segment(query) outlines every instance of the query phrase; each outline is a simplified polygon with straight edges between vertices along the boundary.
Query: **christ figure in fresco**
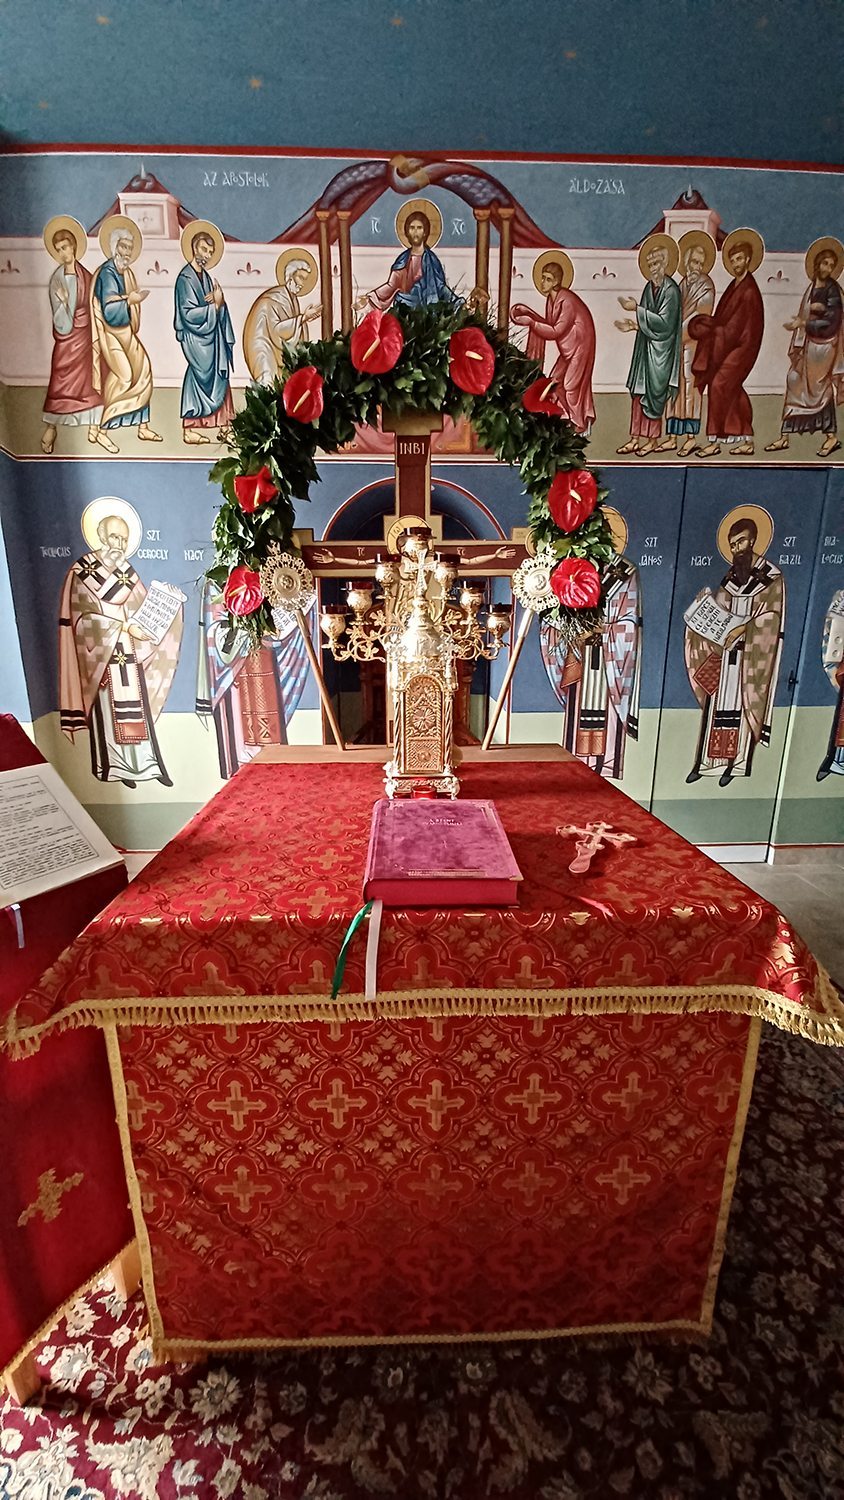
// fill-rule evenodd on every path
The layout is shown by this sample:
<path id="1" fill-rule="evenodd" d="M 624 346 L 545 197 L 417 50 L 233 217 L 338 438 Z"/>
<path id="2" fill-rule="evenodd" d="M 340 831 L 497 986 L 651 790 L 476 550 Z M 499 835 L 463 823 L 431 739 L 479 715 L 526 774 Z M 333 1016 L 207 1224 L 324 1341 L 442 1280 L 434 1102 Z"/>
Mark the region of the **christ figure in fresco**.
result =
<path id="1" fill-rule="evenodd" d="M 563 745 L 605 778 L 623 779 L 626 742 L 638 740 L 642 635 L 641 592 L 638 568 L 623 555 L 627 539 L 627 525 L 614 507 L 604 507 L 614 535 L 615 555 L 604 571 L 605 617 L 596 632 L 572 645 L 550 624 L 542 621 L 540 639 L 543 662 L 556 695 L 564 710 Z"/>
<path id="2" fill-rule="evenodd" d="M 692 784 L 705 775 L 718 775 L 720 787 L 727 786 L 736 775 L 750 776 L 756 746 L 770 744 L 774 700 L 784 628 L 785 599 L 783 574 L 763 556 L 772 539 L 773 525 L 760 507 L 747 507 L 756 514 L 739 514 L 730 525 L 728 516 L 722 524 L 732 563 L 713 596 L 706 589 L 697 596 L 692 609 L 710 600 L 736 622 L 720 642 L 703 633 L 709 628 L 701 621 L 699 630 L 688 623 L 685 633 L 685 659 L 690 685 L 702 712 L 694 764 L 685 781 Z M 767 520 L 767 538 L 760 539 L 757 514 Z"/>
<path id="3" fill-rule="evenodd" d="M 223 441 L 234 411 L 229 379 L 234 345 L 234 332 L 222 289 L 209 273 L 222 256 L 223 238 L 216 226 L 190 224 L 183 235 L 183 252 L 191 256 L 177 276 L 174 290 L 175 304 L 174 331 L 188 365 L 182 387 L 180 409 L 184 442 L 193 445 L 209 443 L 208 429 L 216 429 L 218 439 Z"/>
<path id="4" fill-rule="evenodd" d="M 516 325 L 528 328 L 526 354 L 543 365 L 548 342 L 555 346 L 558 356 L 549 374 L 555 386 L 551 396 L 558 403 L 561 413 L 579 431 L 588 435 L 595 417 L 592 384 L 596 339 L 593 319 L 585 303 L 570 289 L 573 273 L 569 258 L 561 254 L 558 259 L 552 251 L 550 258 L 543 258 L 534 276 L 546 298 L 544 317 L 526 304 L 516 303 L 511 310 L 511 319 Z"/>
<path id="5" fill-rule="evenodd" d="M 715 286 L 709 274 L 716 252 L 712 238 L 702 231 L 689 231 L 680 240 L 683 274 L 680 284 L 682 311 L 681 356 L 678 393 L 669 404 L 666 413 L 666 437 L 659 443 L 657 451 L 676 451 L 679 458 L 688 457 L 696 446 L 700 432 L 703 398 L 696 385 L 692 367 L 696 345 L 689 333 L 689 322 L 695 315 L 712 313 L 715 302 Z"/>
<path id="6" fill-rule="evenodd" d="M 109 430 L 137 426 L 138 438 L 145 441 L 160 442 L 163 438 L 150 427 L 150 405 L 153 388 L 152 371 L 148 354 L 139 337 L 141 305 L 148 294 L 147 289 L 139 289 L 131 266 L 141 249 L 141 235 L 136 225 L 115 216 L 119 222 L 111 229 L 108 219 L 102 227 L 100 236 L 109 246 L 109 257 L 97 271 L 92 296 L 94 331 L 99 350 L 103 381 L 103 403 L 102 428 Z M 118 452 L 116 444 L 110 451 Z"/>
<path id="7" fill-rule="evenodd" d="M 762 263 L 764 251 L 760 237 L 753 230 L 739 230 L 728 236 L 722 249 L 722 260 L 734 279 L 722 295 L 713 313 L 694 316 L 689 325 L 689 336 L 697 342 L 692 367 L 698 389 L 702 392 L 708 389 L 707 444 L 696 450 L 699 456 L 714 456 L 720 453 L 722 444 L 729 445 L 730 456 L 754 454 L 752 404 L 743 386 L 759 355 L 764 329 L 763 300 L 752 271 Z"/>
<path id="8" fill-rule="evenodd" d="M 639 304 L 627 296 L 617 299 L 624 310 L 636 314 L 635 319 L 616 320 L 616 328 L 636 335 L 627 384 L 631 397 L 630 440 L 616 451 L 620 454 L 647 455 L 655 450 L 662 433 L 662 420 L 667 403 L 677 395 L 679 383 L 682 311 L 680 290 L 671 273 L 678 263 L 679 249 L 668 235 L 654 234 L 643 243 L 639 257 L 640 269 L 644 263 L 648 277 Z"/>
<path id="9" fill-rule="evenodd" d="M 794 320 L 783 325 L 792 335 L 789 347 L 790 367 L 787 376 L 780 438 L 765 446 L 766 453 L 788 449 L 791 433 L 820 433 L 823 439 L 817 455 L 824 459 L 842 447 L 838 437 L 836 407 L 844 401 L 844 305 L 838 279 L 844 266 L 844 248 L 839 241 L 828 239 L 812 246 L 807 254 L 807 266 L 811 279 Z"/>
<path id="10" fill-rule="evenodd" d="M 447 284 L 443 265 L 428 242 L 436 242 L 441 231 L 441 219 L 435 204 L 421 200 L 408 206 L 409 211 L 400 210 L 396 221 L 397 233 L 407 246 L 394 261 L 387 282 L 358 298 L 354 306 L 359 310 L 369 307 L 385 311 L 392 307 L 416 307 L 439 303 L 456 308 L 462 301 Z"/>
<path id="11" fill-rule="evenodd" d="M 827 751 L 817 773 L 817 780 L 821 781 L 831 774 L 844 775 L 844 589 L 835 591 L 825 618 L 822 649 L 823 668 L 836 695 L 836 703 Z"/>
<path id="12" fill-rule="evenodd" d="M 53 452 L 59 426 L 87 426 L 89 442 L 98 443 L 108 451 L 116 451 L 115 445 L 100 430 L 102 408 L 99 354 L 95 346 L 91 314 L 92 276 L 79 259 L 88 246 L 82 227 L 67 219 L 54 219 L 46 227 L 44 237 L 48 250 L 58 263 L 50 278 L 49 287 L 53 340 L 50 377 L 43 413 L 44 429 L 40 447 L 45 454 Z"/>
<path id="13" fill-rule="evenodd" d="M 159 643 L 132 619 L 146 599 L 147 590 L 128 559 L 141 540 L 141 523 L 134 508 L 111 496 L 107 502 L 93 502 L 83 516 L 83 532 L 91 548 L 68 570 L 62 591 L 59 626 L 60 727 L 71 740 L 85 729 L 89 730 L 93 776 L 102 781 L 117 781 L 132 789 L 140 782 L 156 781 L 169 788 L 173 784 L 166 770 L 156 732 L 156 723 L 168 695 L 178 661 L 183 622 L 181 604 Z"/>

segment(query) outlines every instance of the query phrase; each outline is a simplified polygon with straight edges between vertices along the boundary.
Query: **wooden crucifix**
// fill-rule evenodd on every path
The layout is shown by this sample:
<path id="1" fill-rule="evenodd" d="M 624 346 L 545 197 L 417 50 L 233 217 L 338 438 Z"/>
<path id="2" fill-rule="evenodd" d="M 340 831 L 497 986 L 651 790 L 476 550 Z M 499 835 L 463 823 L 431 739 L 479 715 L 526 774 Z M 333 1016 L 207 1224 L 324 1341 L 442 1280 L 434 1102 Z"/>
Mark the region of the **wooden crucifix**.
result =
<path id="1" fill-rule="evenodd" d="M 394 551 L 402 533 L 415 527 L 428 527 L 435 538 L 442 538 L 442 519 L 431 511 L 431 435 L 442 428 L 442 414 L 420 412 L 397 414 L 383 413 L 382 429 L 395 435 L 395 512 L 383 518 L 383 535 L 369 540 L 315 542 L 313 533 L 299 529 L 296 534 L 304 562 L 317 579 L 366 577 L 373 574 L 379 557 Z M 462 577 L 510 577 L 527 555 L 525 526 L 509 540 L 448 541 L 443 548 L 458 558 Z M 488 745 L 498 719 L 531 616 L 525 614 L 513 645 L 504 683 L 493 710 L 484 745 Z"/>

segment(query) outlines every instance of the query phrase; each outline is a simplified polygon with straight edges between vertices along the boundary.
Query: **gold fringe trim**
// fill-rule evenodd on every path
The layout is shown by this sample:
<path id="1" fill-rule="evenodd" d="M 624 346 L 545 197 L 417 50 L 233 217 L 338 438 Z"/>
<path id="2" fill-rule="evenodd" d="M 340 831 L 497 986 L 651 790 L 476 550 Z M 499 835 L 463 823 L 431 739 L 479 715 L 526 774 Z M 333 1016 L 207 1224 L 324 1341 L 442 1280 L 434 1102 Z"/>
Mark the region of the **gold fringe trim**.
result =
<path id="1" fill-rule="evenodd" d="M 374 1335 L 340 1335 L 314 1338 L 282 1339 L 259 1338 L 236 1341 L 211 1341 L 161 1338 L 153 1340 L 153 1359 L 187 1362 L 215 1353 L 244 1353 L 290 1349 L 319 1348 L 323 1349 L 391 1345 L 455 1345 L 493 1342 L 538 1340 L 588 1336 L 620 1335 L 655 1332 L 682 1333 L 690 1336 L 706 1334 L 710 1331 L 702 1322 L 681 1319 L 662 1322 L 596 1324 L 573 1328 L 537 1330 L 516 1328 L 511 1330 L 474 1333 L 438 1333 Z"/>
<path id="2" fill-rule="evenodd" d="M 8 1376 L 12 1375 L 16 1367 L 41 1344 L 78 1299 L 90 1290 L 107 1275 L 114 1261 L 126 1253 L 135 1241 L 130 1241 L 112 1256 L 105 1264 L 69 1295 L 19 1350 L 12 1359 L 0 1372 L 0 1382 L 4 1382 Z"/>
<path id="3" fill-rule="evenodd" d="M 714 1238 L 707 1281 L 703 1299 L 702 1318 L 707 1334 L 711 1332 L 718 1281 L 725 1250 L 728 1222 L 738 1171 L 739 1159 L 753 1087 L 761 1035 L 762 1021 L 756 1017 L 749 1028 L 739 1096 L 737 1101 L 733 1133 L 726 1159 L 721 1202 Z"/>
<path id="4" fill-rule="evenodd" d="M 746 984 L 698 986 L 615 986 L 578 989 L 535 989 L 516 993 L 511 989 L 430 989 L 383 992 L 370 1001 L 362 993 L 345 996 L 224 996 L 201 999 L 178 997 L 78 1000 L 40 1023 L 16 1027 L 14 1011 L 7 1022 L 5 1048 L 16 1058 L 36 1052 L 45 1034 L 81 1026 L 227 1025 L 259 1021 L 294 1023 L 313 1021 L 336 1023 L 353 1020 L 440 1018 L 473 1015 L 503 1015 L 535 1018 L 571 1015 L 734 1013 L 764 1020 L 788 1032 L 828 1046 L 844 1046 L 844 1007 L 826 971 L 819 966 L 816 995 L 823 1007 L 823 1015 L 768 989 Z"/>
<path id="5" fill-rule="evenodd" d="M 164 1334 L 156 1297 L 150 1241 L 143 1213 L 142 1194 L 133 1159 L 126 1087 L 116 1023 L 104 1026 L 105 1039 L 113 1091 L 117 1124 L 120 1139 L 129 1198 L 134 1223 L 141 1270 L 142 1286 L 153 1344 Z"/>

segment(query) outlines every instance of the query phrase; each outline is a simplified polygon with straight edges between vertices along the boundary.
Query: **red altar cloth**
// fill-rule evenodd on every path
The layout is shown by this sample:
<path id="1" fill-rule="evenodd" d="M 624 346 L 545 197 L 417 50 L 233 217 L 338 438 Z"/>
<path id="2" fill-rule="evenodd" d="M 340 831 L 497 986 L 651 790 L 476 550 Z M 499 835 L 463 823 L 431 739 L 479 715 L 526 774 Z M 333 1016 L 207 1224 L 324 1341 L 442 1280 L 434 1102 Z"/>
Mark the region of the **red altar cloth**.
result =
<path id="1" fill-rule="evenodd" d="M 19 1359 L 40 1335 L 40 1330 L 87 1281 L 118 1255 L 134 1235 L 114 1114 L 113 1098 L 103 1038 L 97 1031 L 88 1030 L 53 1036 L 35 1055 L 18 1062 L 0 1055 L 0 1147 L 3 1159 L 3 1185 L 0 1191 L 0 1374 Z M 4 1018 L 26 989 L 126 883 L 126 867 L 120 866 L 21 902 L 24 946 L 19 949 L 15 925 L 0 911 L 0 1013 Z M 12 717 L 0 714 L 0 770 L 41 763 L 45 759 Z"/>
<path id="2" fill-rule="evenodd" d="M 579 762 L 498 763 L 493 760 L 460 768 L 464 795 L 494 799 L 524 879 L 518 908 L 384 911 L 381 929 L 376 1000 L 364 1000 L 364 939 L 351 946 L 342 995 L 333 1003 L 328 995 L 340 944 L 361 897 L 373 801 L 382 794 L 382 771 L 373 764 L 253 764 L 242 769 L 23 998 L 7 1024 L 6 1041 L 24 1051 L 49 1029 L 88 1022 L 365 1018 L 493 1012 L 532 1014 L 726 1011 L 755 1015 L 818 1041 L 844 1045 L 844 1006 L 802 941 L 776 909 Z M 555 833 L 560 824 L 582 825 L 599 819 L 635 836 L 637 842 L 599 853 L 585 877 L 569 874 L 575 839 Z"/>
<path id="3" fill-rule="evenodd" d="M 579 763 L 491 762 L 460 770 L 466 795 L 494 798 L 525 880 L 517 909 L 383 912 L 376 999 L 363 998 L 363 933 L 351 947 L 343 996 L 328 995 L 340 943 L 359 902 L 373 800 L 381 794 L 381 772 L 373 765 L 253 765 L 244 769 L 21 1001 L 7 1035 L 14 1048 L 33 1048 L 50 1029 L 92 1021 L 105 1027 L 155 1348 L 162 1355 L 283 1343 L 525 1335 L 620 1328 L 708 1328 L 762 1017 L 830 1044 L 844 1040 L 844 1014 L 830 983 L 779 913 Z M 639 842 L 601 853 L 585 878 L 568 874 L 575 843 L 555 828 L 601 818 Z"/>

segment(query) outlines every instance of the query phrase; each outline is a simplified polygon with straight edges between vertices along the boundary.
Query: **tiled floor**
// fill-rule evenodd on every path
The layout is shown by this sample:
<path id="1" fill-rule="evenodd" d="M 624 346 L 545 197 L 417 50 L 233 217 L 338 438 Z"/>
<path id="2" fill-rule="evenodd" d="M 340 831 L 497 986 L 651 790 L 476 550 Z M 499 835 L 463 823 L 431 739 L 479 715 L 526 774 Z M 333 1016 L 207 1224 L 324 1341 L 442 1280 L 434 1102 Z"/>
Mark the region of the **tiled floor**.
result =
<path id="1" fill-rule="evenodd" d="M 839 985 L 844 985 L 844 859 L 838 862 L 787 864 L 738 864 L 724 866 L 748 886 L 778 907 L 787 917 L 815 955 Z"/>

